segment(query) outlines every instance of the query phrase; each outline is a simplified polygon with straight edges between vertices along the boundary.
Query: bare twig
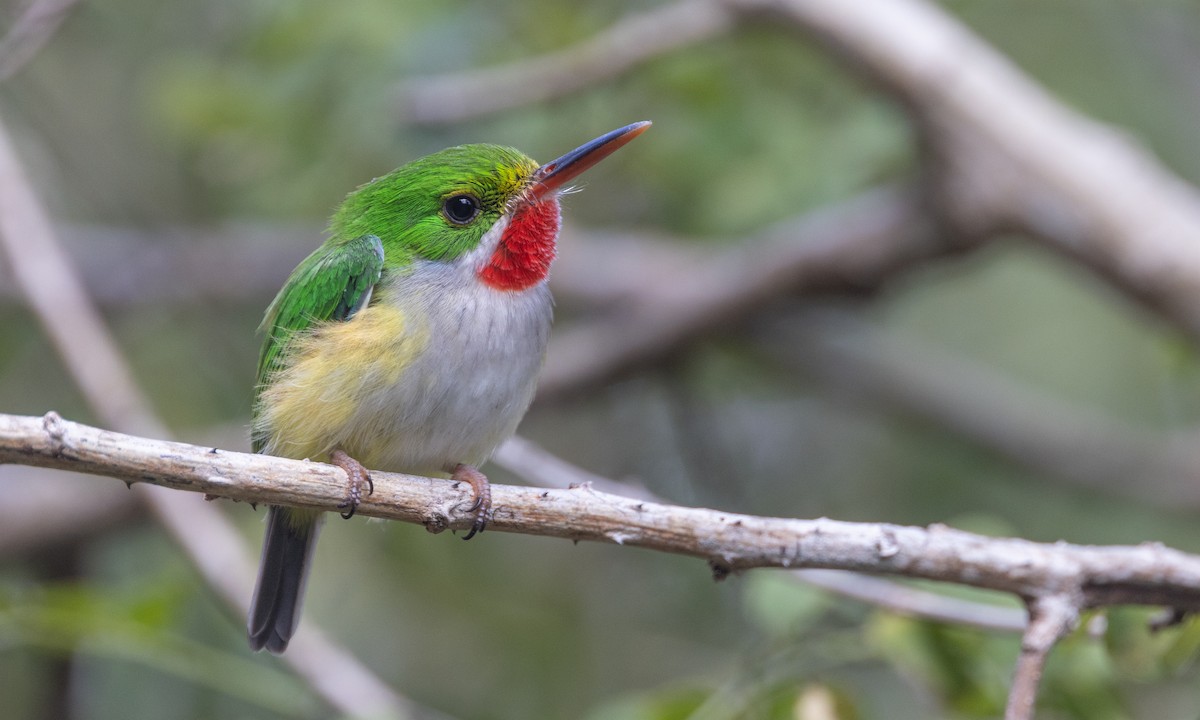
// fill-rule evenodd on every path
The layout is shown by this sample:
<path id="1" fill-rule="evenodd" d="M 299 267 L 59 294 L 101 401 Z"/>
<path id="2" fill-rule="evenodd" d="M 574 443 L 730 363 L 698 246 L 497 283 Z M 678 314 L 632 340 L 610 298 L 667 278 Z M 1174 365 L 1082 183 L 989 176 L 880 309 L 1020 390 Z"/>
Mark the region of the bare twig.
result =
<path id="1" fill-rule="evenodd" d="M 19 162 L 4 127 L 0 123 L 0 244 L 17 282 L 94 411 L 112 426 L 160 436 L 168 435 L 134 381 L 120 353 L 86 294 Z M 197 499 L 141 485 L 136 490 L 208 582 L 228 604 L 241 613 L 246 612 L 253 580 L 250 560 L 236 531 L 220 513 Z M 389 688 L 358 661 L 311 628 L 283 659 L 326 701 L 343 712 L 360 715 L 383 712 L 399 716 L 418 714 L 418 709 Z"/>
<path id="2" fill-rule="evenodd" d="M 79 0 L 34 0 L 18 17 L 0 43 L 0 81 L 5 80 L 17 73 L 54 35 L 60 25 Z"/>
<path id="3" fill-rule="evenodd" d="M 608 29 L 579 44 L 560 52 L 506 66 L 467 73 L 409 79 L 399 89 L 396 105 L 401 119 L 413 123 L 431 124 L 457 121 L 510 108 L 525 106 L 598 85 L 603 81 L 620 75 L 651 58 L 723 33 L 729 29 L 734 17 L 724 3 L 707 0 L 683 0 L 642 14 L 626 17 Z"/>
<path id="4" fill-rule="evenodd" d="M 1027 615 L 1023 609 L 971 601 L 919 589 L 881 578 L 834 570 L 813 569 L 793 571 L 796 577 L 806 583 L 843 596 L 871 604 L 901 615 L 987 630 L 1010 632 L 1023 632 L 1027 624 Z"/>
<path id="5" fill-rule="evenodd" d="M 1028 604 L 1030 616 L 1029 626 L 1024 634 L 1005 713 L 1005 720 L 1033 720 L 1038 688 L 1049 652 L 1058 641 L 1075 627 L 1079 618 L 1078 599 L 1069 594 L 1052 594 L 1032 599 Z"/>
<path id="6" fill-rule="evenodd" d="M 55 225 L 66 253 L 77 265 L 89 298 L 100 307 L 117 308 L 140 304 L 185 303 L 210 300 L 266 302 L 286 278 L 287 272 L 319 242 L 323 231 L 319 225 L 230 224 L 219 228 L 168 226 L 152 229 L 84 224 Z M 20 288 L 0 274 L 0 299 L 21 298 Z"/>
<path id="7" fill-rule="evenodd" d="M 1101 547 L 986 537 L 939 526 L 921 528 L 872 523 L 767 518 L 633 500 L 596 491 L 587 486 L 558 491 L 493 484 L 494 530 L 641 547 L 706 559 L 718 578 L 739 570 L 762 567 L 843 569 L 956 583 L 1032 597 L 1071 592 L 1081 608 L 1121 604 L 1159 605 L 1185 609 L 1200 609 L 1200 558 L 1155 544 Z M 63 420 L 52 413 L 40 418 L 0 415 L 0 463 L 20 463 L 112 476 L 134 483 L 149 483 L 237 500 L 334 510 L 344 497 L 344 475 L 334 466 L 153 440 L 101 430 Z M 361 515 L 423 524 L 431 531 L 468 527 L 474 518 L 464 511 L 471 491 L 446 480 L 375 472 L 376 490 L 358 508 Z"/>

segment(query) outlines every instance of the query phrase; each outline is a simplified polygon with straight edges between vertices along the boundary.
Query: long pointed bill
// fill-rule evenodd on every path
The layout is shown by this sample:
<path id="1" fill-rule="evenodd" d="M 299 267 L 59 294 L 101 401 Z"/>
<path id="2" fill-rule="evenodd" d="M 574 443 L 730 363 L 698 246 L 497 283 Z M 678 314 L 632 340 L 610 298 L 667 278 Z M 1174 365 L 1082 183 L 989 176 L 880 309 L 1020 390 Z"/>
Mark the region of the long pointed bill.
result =
<path id="1" fill-rule="evenodd" d="M 527 196 L 529 200 L 536 201 L 559 190 L 572 180 L 641 134 L 652 125 L 651 121 L 640 121 L 607 133 L 542 166 L 534 172 Z"/>

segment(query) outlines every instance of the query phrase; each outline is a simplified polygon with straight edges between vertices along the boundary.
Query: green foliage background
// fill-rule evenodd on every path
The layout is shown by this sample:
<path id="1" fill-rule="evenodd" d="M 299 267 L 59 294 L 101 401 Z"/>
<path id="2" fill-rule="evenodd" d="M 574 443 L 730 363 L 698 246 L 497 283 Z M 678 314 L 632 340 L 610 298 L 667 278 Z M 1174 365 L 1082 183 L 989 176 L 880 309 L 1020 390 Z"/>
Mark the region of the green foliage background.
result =
<path id="1" fill-rule="evenodd" d="M 196 238 L 173 228 L 296 227 L 294 244 L 277 258 L 278 281 L 318 242 L 321 222 L 349 189 L 423 153 L 461 142 L 506 142 L 545 160 L 627 121 L 653 119 L 654 131 L 589 174 L 586 192 L 568 198 L 567 222 L 582 227 L 654 230 L 713 248 L 875 185 L 913 178 L 915 150 L 902 112 L 794 31 L 757 25 L 653 61 L 617 81 L 554 102 L 439 128 L 405 125 L 395 89 L 404 78 L 488 66 L 562 48 L 656 3 L 463 2 L 268 0 L 191 3 L 112 0 L 81 5 L 49 46 L 20 75 L 0 86 L 0 108 L 47 203 L 62 223 L 138 230 L 168 249 Z M 714 584 L 700 562 L 638 551 L 492 534 L 466 544 L 404 525 L 356 522 L 327 527 L 310 588 L 305 618 L 324 627 L 403 694 L 457 717 L 643 720 L 795 717 L 796 698 L 817 686 L 833 693 L 842 718 L 980 718 L 1000 715 L 1018 643 L 1014 637 L 908 620 L 822 594 L 765 571 Z M 1134 476 L 1120 496 L 1085 492 L 1002 459 L 942 428 L 877 403 L 856 402 L 775 364 L 737 337 L 705 343 L 664 370 L 649 371 L 570 404 L 534 409 L 522 432 L 596 473 L 631 477 L 680 502 L 754 513 L 954 525 L 983 532 L 1092 543 L 1160 542 L 1200 552 L 1195 508 L 1166 507 Z M 0 718 L 311 718 L 329 713 L 276 659 L 248 653 L 241 628 L 158 529 L 137 521 L 69 550 L 13 552 L 0 561 Z M 1194 346 L 1080 268 L 1014 237 L 971 256 L 923 269 L 854 306 L 873 322 L 936 352 L 963 356 L 1096 414 L 1156 432 L 1192 428 L 1200 411 L 1200 374 Z M 1071 107 L 1127 129 L 1184 178 L 1200 183 L 1200 7 L 1181 0 L 960 1 L 944 5 Z M 279 283 L 189 303 L 137 301 L 137 288 L 158 278 L 130 278 L 132 301 L 106 307 L 107 316 L 158 410 L 183 440 L 245 443 L 259 317 Z M 1145 629 L 1150 610 L 1113 611 L 1103 634 L 1076 633 L 1052 655 L 1042 697 L 1044 718 L 1194 718 L 1200 705 L 1199 625 L 1153 635 Z M 34 322 L 9 294 L 0 301 L 0 411 L 93 420 Z M 230 505 L 251 546 L 259 543 L 262 513 Z M 29 481 L 21 468 L 0 468 L 1 494 L 21 493 Z"/>

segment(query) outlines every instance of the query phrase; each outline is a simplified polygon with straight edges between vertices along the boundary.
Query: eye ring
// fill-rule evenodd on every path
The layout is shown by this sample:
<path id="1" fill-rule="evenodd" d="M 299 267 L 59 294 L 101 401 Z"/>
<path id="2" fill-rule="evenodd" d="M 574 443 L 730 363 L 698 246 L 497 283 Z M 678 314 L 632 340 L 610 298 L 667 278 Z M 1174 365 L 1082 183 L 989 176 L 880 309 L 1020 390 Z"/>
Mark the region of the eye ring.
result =
<path id="1" fill-rule="evenodd" d="M 445 219 L 452 224 L 462 226 L 467 225 L 481 213 L 481 206 L 479 201 L 475 196 L 468 193 L 460 193 L 447 197 L 442 204 L 442 213 Z"/>

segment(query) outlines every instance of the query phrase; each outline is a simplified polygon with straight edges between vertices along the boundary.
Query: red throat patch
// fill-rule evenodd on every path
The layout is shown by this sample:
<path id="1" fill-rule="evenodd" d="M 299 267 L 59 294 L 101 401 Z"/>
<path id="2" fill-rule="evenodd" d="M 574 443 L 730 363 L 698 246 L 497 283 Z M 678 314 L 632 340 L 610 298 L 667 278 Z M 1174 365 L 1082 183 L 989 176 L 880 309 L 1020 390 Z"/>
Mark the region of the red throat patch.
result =
<path id="1" fill-rule="evenodd" d="M 556 242 L 560 224 L 560 209 L 557 199 L 552 198 L 530 205 L 524 205 L 515 212 L 489 261 L 479 272 L 480 279 L 486 284 L 498 290 L 516 291 L 526 289 L 545 279 L 556 254 Z"/>

